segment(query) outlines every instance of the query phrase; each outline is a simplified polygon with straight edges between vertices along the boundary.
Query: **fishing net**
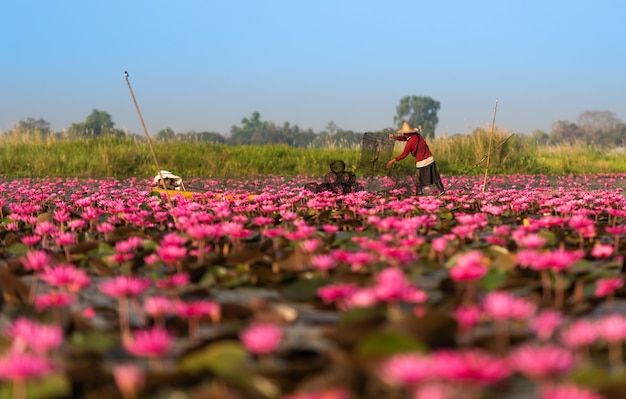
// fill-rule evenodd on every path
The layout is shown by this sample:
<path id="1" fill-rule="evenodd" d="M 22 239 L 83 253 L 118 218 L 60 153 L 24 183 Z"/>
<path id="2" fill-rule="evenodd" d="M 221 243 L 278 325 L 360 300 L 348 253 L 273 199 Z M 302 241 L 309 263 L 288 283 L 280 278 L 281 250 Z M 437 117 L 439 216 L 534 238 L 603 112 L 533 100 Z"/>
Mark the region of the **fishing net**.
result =
<path id="1" fill-rule="evenodd" d="M 369 177 L 383 174 L 386 174 L 386 162 L 391 159 L 395 143 L 395 141 L 390 139 L 386 133 L 378 133 L 366 132 L 363 136 L 361 144 L 361 154 L 359 164 L 357 170 L 365 176 Z"/>
<path id="2" fill-rule="evenodd" d="M 414 169 L 406 168 L 401 165 L 396 165 L 391 169 L 386 168 L 386 163 L 392 158 L 396 141 L 389 138 L 388 132 L 380 132 L 376 133 L 368 132 L 363 135 L 360 160 L 357 170 L 365 176 L 365 183 L 367 191 L 385 191 L 390 192 L 394 190 L 401 190 L 410 193 L 415 191 L 415 180 L 412 172 Z"/>
<path id="3" fill-rule="evenodd" d="M 341 160 L 335 160 L 330 162 L 330 172 L 325 174 L 323 177 L 323 183 L 308 182 L 303 188 L 316 193 L 326 191 L 342 194 L 363 190 L 363 186 L 358 183 L 356 175 L 352 172 L 346 171 L 345 162 Z"/>

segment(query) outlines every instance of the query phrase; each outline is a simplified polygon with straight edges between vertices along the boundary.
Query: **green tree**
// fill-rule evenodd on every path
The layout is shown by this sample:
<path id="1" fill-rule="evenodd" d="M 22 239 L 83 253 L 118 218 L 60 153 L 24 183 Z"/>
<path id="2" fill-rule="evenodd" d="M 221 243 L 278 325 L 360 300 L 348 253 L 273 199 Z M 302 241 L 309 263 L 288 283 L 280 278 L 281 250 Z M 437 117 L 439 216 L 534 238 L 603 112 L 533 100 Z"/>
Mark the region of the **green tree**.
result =
<path id="1" fill-rule="evenodd" d="M 205 131 L 199 132 L 193 131 L 177 134 L 177 141 L 190 142 L 202 142 L 225 143 L 225 138 L 220 134 L 215 132 L 211 132 Z"/>
<path id="2" fill-rule="evenodd" d="M 13 130 L 17 132 L 28 134 L 37 134 L 46 135 L 50 133 L 50 123 L 46 121 L 42 118 L 37 119 L 30 117 L 25 119 L 18 122 L 15 126 Z"/>
<path id="3" fill-rule="evenodd" d="M 331 120 L 331 121 L 328 122 L 326 126 L 326 129 L 331 135 L 338 131 L 338 127 L 335 123 L 335 122 Z"/>
<path id="4" fill-rule="evenodd" d="M 106 134 L 124 134 L 124 132 L 118 131 L 114 128 L 114 123 L 110 114 L 105 111 L 101 111 L 93 108 L 92 114 L 88 115 L 85 121 L 80 123 L 75 123 L 71 125 L 70 130 L 71 135 L 87 137 L 90 136 L 97 137 Z"/>
<path id="5" fill-rule="evenodd" d="M 536 145 L 545 145 L 548 143 L 549 139 L 549 135 L 545 132 L 539 129 L 537 129 L 533 131 L 531 135 L 532 139 Z"/>
<path id="6" fill-rule="evenodd" d="M 440 102 L 426 96 L 417 96 L 413 95 L 403 97 L 396 108 L 397 113 L 394 117 L 394 124 L 400 128 L 403 121 L 409 122 L 413 127 L 422 126 L 422 133 L 425 138 L 433 138 L 435 134 L 435 130 L 438 123 L 438 118 L 437 113 L 440 108 Z"/>
<path id="7" fill-rule="evenodd" d="M 175 134 L 174 130 L 168 127 L 159 131 L 155 136 L 155 138 L 159 141 L 167 141 L 172 140 L 175 138 Z"/>
<path id="8" fill-rule="evenodd" d="M 231 135 L 229 141 L 231 144 L 240 145 L 251 144 L 253 134 L 257 131 L 261 130 L 263 126 L 263 122 L 261 122 L 260 117 L 260 113 L 256 111 L 252 114 L 250 119 L 244 117 L 241 122 L 244 125 L 241 127 L 233 126 L 231 129 Z"/>
<path id="9" fill-rule="evenodd" d="M 553 144 L 562 144 L 560 143 L 573 144 L 579 141 L 584 141 L 584 131 L 576 124 L 569 121 L 557 121 L 552 124 L 552 129 L 549 135 L 549 142 Z"/>

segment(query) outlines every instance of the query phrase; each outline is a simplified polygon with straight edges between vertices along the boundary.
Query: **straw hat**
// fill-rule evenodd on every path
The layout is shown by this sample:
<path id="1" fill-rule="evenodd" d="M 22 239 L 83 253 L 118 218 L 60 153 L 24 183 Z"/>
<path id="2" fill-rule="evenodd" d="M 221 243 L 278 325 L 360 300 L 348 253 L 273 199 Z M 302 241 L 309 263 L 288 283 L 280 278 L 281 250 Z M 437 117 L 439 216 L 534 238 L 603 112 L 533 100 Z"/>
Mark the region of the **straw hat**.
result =
<path id="1" fill-rule="evenodd" d="M 404 121 L 401 129 L 396 132 L 404 134 L 418 133 L 421 130 L 418 128 L 413 128 L 408 122 Z"/>

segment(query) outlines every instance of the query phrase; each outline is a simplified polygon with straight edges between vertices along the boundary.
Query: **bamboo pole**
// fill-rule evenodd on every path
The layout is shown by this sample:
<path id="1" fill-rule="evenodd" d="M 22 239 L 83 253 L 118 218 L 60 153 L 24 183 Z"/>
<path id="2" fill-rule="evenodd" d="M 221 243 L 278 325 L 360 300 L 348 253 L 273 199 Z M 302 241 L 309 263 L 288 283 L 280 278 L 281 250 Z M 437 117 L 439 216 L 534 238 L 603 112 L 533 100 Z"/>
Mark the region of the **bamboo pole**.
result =
<path id="1" fill-rule="evenodd" d="M 142 126 L 156 167 L 162 185 L 165 191 L 166 197 L 171 208 L 173 207 L 171 199 L 160 168 L 152 142 L 137 102 L 132 88 L 129 79 L 129 74 L 125 71 L 124 73 L 126 82 Z"/>
<path id="2" fill-rule="evenodd" d="M 492 151 L 491 149 L 492 145 L 495 126 L 495 122 L 498 102 L 498 101 L 497 97 L 495 101 L 494 111 L 491 129 L 491 132 L 489 140 L 489 145 L 488 147 L 489 149 L 487 158 L 486 163 L 484 179 L 482 191 L 484 193 L 486 189 L 488 175 L 488 171 L 490 163 L 490 156 Z"/>

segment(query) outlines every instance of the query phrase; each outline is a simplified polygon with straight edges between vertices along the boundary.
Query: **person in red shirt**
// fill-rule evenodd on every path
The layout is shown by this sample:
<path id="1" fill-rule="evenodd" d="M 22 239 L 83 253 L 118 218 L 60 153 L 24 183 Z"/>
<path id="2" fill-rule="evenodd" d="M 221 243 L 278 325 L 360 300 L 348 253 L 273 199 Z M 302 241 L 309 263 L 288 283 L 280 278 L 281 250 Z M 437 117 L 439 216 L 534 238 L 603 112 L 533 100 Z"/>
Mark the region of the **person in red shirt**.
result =
<path id="1" fill-rule="evenodd" d="M 406 142 L 405 146 L 401 154 L 392 159 L 386 164 L 387 168 L 391 168 L 395 162 L 400 161 L 405 158 L 410 154 L 415 157 L 416 171 L 416 195 L 423 195 L 422 189 L 424 186 L 435 185 L 441 194 L 445 191 L 440 175 L 437 170 L 435 162 L 429 147 L 420 133 L 421 129 L 412 127 L 409 123 L 405 121 L 397 132 L 401 133 L 400 137 L 390 133 L 389 138 Z"/>

